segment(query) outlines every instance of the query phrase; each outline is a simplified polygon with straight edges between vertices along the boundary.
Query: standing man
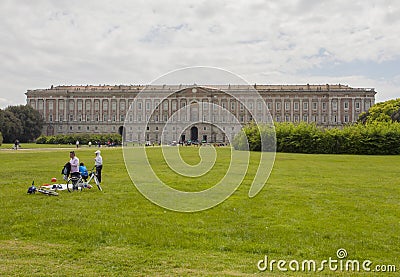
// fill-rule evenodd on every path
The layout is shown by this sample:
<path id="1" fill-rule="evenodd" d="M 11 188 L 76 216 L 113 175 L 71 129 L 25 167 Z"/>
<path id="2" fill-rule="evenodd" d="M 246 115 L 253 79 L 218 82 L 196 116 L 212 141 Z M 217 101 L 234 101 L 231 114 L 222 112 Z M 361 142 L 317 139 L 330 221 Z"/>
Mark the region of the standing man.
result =
<path id="1" fill-rule="evenodd" d="M 76 156 L 74 151 L 71 151 L 70 153 L 70 157 L 71 173 L 71 177 L 75 177 L 79 178 L 80 174 L 79 169 L 79 158 L 77 157 Z"/>
<path id="2" fill-rule="evenodd" d="M 79 140 L 77 140 L 76 143 L 76 148 L 79 148 Z"/>
<path id="3" fill-rule="evenodd" d="M 94 160 L 95 160 L 96 173 L 98 181 L 101 183 L 101 174 L 103 162 L 102 156 L 100 155 L 101 151 L 99 150 L 98 150 L 94 152 L 96 156 Z"/>

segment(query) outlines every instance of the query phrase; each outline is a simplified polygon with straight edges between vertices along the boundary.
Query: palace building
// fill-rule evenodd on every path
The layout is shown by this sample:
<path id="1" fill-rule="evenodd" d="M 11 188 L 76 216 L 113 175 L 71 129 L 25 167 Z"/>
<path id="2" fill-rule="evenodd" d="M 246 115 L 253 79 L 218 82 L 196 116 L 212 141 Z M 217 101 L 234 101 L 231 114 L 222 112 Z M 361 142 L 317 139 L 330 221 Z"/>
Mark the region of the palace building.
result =
<path id="1" fill-rule="evenodd" d="M 30 90 L 26 91 L 27 103 L 40 112 L 45 121 L 43 135 L 91 133 L 124 133 L 125 141 L 142 142 L 146 141 L 161 142 L 161 132 L 167 121 L 180 109 L 187 106 L 184 112 L 180 112 L 176 121 L 188 123 L 186 129 L 169 130 L 169 140 L 181 141 L 188 140 L 215 142 L 224 142 L 239 130 L 233 124 L 234 118 L 242 125 L 270 113 L 273 120 L 277 122 L 313 122 L 318 125 L 327 127 L 342 126 L 356 121 L 360 113 L 367 111 L 375 102 L 375 90 L 371 88 L 353 88 L 346 85 L 259 85 L 250 85 L 176 85 L 172 86 L 160 85 L 143 86 L 139 85 L 59 86 L 42 89 Z M 261 98 L 254 98 L 249 91 L 256 91 Z M 147 128 L 139 129 L 142 122 L 148 122 Z M 217 105 L 221 107 L 218 111 L 206 104 Z M 135 97 L 143 90 L 140 99 L 134 102 Z M 211 123 L 220 123 L 219 127 L 215 127 Z M 129 126 L 129 130 L 125 130 L 124 123 Z M 164 92 L 166 97 L 160 97 Z M 135 129 L 136 121 L 139 127 Z"/>

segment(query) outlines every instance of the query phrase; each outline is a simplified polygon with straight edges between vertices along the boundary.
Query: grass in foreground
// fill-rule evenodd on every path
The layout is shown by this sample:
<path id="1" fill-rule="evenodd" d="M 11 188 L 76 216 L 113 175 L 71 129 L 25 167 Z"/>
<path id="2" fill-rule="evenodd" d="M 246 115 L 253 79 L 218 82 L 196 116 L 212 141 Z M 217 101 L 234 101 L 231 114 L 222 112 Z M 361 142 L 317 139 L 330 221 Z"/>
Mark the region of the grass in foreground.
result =
<path id="1" fill-rule="evenodd" d="M 268 183 L 257 197 L 249 199 L 247 195 L 254 169 L 250 170 L 243 183 L 232 197 L 217 207 L 203 212 L 185 214 L 165 210 L 149 202 L 139 193 L 131 182 L 124 166 L 121 149 L 101 149 L 105 163 L 104 167 L 103 194 L 94 189 L 79 193 L 61 192 L 59 197 L 50 197 L 42 195 L 25 195 L 33 178 L 39 184 L 49 182 L 52 176 L 61 179 L 60 170 L 68 158 L 68 150 L 0 151 L 0 157 L 3 165 L 0 169 L 0 275 L 100 275 L 104 276 L 159 275 L 247 275 L 259 273 L 256 263 L 266 255 L 271 259 L 297 260 L 312 259 L 319 261 L 331 257 L 335 258 L 337 249 L 346 248 L 350 259 L 370 260 L 377 264 L 395 264 L 400 271 L 399 245 L 400 221 L 400 191 L 397 166 L 400 161 L 400 156 L 363 156 L 278 154 L 274 168 Z M 160 155 L 160 148 L 149 148 L 149 152 L 156 170 L 164 181 L 173 183 L 178 187 L 189 188 L 189 183 L 166 170 Z M 95 149 L 84 148 L 77 151 L 78 157 L 91 167 Z M 182 156 L 192 164 L 198 159 L 197 148 L 183 148 Z M 211 186 L 214 179 L 210 176 L 192 184 L 194 190 Z M 220 156 L 218 169 L 222 171 L 228 161 L 227 148 L 217 150 Z M 324 274 L 334 274 L 325 269 Z M 254 161 L 258 154 L 252 153 Z M 216 171 L 216 176 L 224 173 Z M 291 275 L 304 275 L 300 272 Z"/>

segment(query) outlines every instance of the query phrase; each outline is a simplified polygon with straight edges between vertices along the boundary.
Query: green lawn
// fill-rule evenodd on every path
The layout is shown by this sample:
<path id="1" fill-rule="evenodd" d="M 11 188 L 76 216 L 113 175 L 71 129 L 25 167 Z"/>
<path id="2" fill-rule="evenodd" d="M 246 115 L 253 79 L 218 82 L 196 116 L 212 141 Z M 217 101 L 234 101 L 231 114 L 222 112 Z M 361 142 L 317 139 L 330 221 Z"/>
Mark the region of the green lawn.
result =
<path id="1" fill-rule="evenodd" d="M 33 179 L 37 184 L 48 183 L 53 176 L 61 180 L 60 172 L 63 165 L 69 158 L 68 149 L 34 149 L 23 151 L 8 151 L 4 144 L 0 153 L 2 164 L 0 168 L 0 275 L 115 276 L 149 275 L 160 276 L 212 275 L 241 276 L 259 274 L 264 276 L 272 272 L 259 272 L 256 263 L 266 255 L 271 259 L 296 260 L 314 259 L 318 261 L 336 257 L 336 252 L 340 247 L 347 250 L 349 259 L 370 260 L 375 264 L 396 265 L 400 272 L 400 187 L 399 172 L 400 156 L 307 155 L 278 153 L 272 174 L 263 190 L 255 198 L 249 199 L 247 195 L 255 169 L 251 167 L 242 185 L 227 201 L 212 209 L 196 213 L 179 213 L 163 209 L 153 204 L 140 194 L 130 180 L 124 165 L 121 148 L 101 148 L 104 161 L 103 194 L 94 188 L 83 192 L 75 193 L 61 192 L 59 197 L 25 194 Z M 175 187 L 192 191 L 204 189 L 211 186 L 223 173 L 229 160 L 229 148 L 218 148 L 218 158 L 215 171 L 193 182 L 185 178 L 177 176 L 167 169 L 160 155 L 160 148 L 148 148 L 149 156 L 161 179 Z M 77 151 L 77 156 L 91 168 L 96 148 L 83 147 Z M 199 158 L 195 147 L 182 148 L 182 155 L 188 163 L 194 164 Z M 343 272 L 333 273 L 325 269 L 323 275 L 347 275 Z M 287 272 L 279 275 L 304 275 L 304 272 L 293 273 Z M 253 165 L 259 153 L 252 153 Z M 274 270 L 272 275 L 278 275 L 280 271 Z"/>

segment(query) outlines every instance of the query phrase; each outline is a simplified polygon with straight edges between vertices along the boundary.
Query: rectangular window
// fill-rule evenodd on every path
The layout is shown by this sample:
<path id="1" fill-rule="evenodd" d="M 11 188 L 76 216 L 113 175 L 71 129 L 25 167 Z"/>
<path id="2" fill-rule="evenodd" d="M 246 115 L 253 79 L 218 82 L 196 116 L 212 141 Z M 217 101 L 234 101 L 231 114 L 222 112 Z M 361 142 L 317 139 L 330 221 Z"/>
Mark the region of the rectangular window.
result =
<path id="1" fill-rule="evenodd" d="M 151 105 L 150 101 L 146 101 L 146 111 L 149 111 L 151 106 Z"/>
<path id="2" fill-rule="evenodd" d="M 108 101 L 103 101 L 103 110 L 106 110 L 104 111 L 108 110 Z"/>
<path id="3" fill-rule="evenodd" d="M 304 122 L 308 122 L 308 115 L 306 114 L 303 115 L 303 120 Z"/>
<path id="4" fill-rule="evenodd" d="M 358 109 L 360 109 L 360 102 L 356 102 L 355 104 L 355 108 Z"/>
<path id="5" fill-rule="evenodd" d="M 49 110 L 52 111 L 54 107 L 54 101 L 49 101 Z"/>
<path id="6" fill-rule="evenodd" d="M 137 108 L 138 110 L 142 110 L 142 102 L 137 102 Z"/>
<path id="7" fill-rule="evenodd" d="M 107 114 L 104 114 L 103 116 L 103 120 L 104 122 L 108 120 Z"/>
<path id="8" fill-rule="evenodd" d="M 177 108 L 177 103 L 178 102 L 174 101 L 172 103 L 172 109 L 175 111 Z"/>
<path id="9" fill-rule="evenodd" d="M 163 110 L 167 111 L 168 109 L 168 101 L 164 101 L 163 104 Z"/>
<path id="10" fill-rule="evenodd" d="M 290 110 L 290 102 L 287 102 L 286 100 L 285 105 L 285 110 Z"/>
<path id="11" fill-rule="evenodd" d="M 64 101 L 60 101 L 59 104 L 59 109 L 62 110 L 64 109 Z"/>
<path id="12" fill-rule="evenodd" d="M 86 111 L 89 111 L 91 107 L 91 105 L 90 101 L 86 101 Z"/>
<path id="13" fill-rule="evenodd" d="M 95 101 L 95 110 L 99 110 L 99 101 Z"/>
<path id="14" fill-rule="evenodd" d="M 344 122 L 347 123 L 349 122 L 349 116 L 348 115 L 344 115 Z"/>
<path id="15" fill-rule="evenodd" d="M 308 102 L 303 102 L 303 110 L 308 110 Z M 305 120 L 304 119 L 304 121 L 305 121 Z"/>
<path id="16" fill-rule="evenodd" d="M 334 101 L 332 103 L 332 108 L 333 110 L 337 110 L 337 103 L 338 102 Z"/>
<path id="17" fill-rule="evenodd" d="M 88 113 L 86 116 L 86 121 L 90 121 L 90 115 Z"/>
<path id="18" fill-rule="evenodd" d="M 257 103 L 257 108 L 259 111 L 262 110 L 262 104 L 259 100 Z"/>
<path id="19" fill-rule="evenodd" d="M 125 119 L 125 115 L 120 115 L 120 120 L 122 123 Z"/>
<path id="20" fill-rule="evenodd" d="M 276 110 L 280 110 L 281 108 L 281 103 L 280 102 L 276 102 Z"/>
<path id="21" fill-rule="evenodd" d="M 77 102 L 78 110 L 82 110 L 82 101 L 79 101 Z"/>
<path id="22" fill-rule="evenodd" d="M 290 122 L 290 116 L 288 115 L 285 116 L 285 121 L 288 122 Z"/>
<path id="23" fill-rule="evenodd" d="M 203 101 L 203 110 L 208 110 L 208 107 L 209 105 L 207 101 Z"/>
<path id="24" fill-rule="evenodd" d="M 322 109 L 325 110 L 326 110 L 326 103 L 324 101 L 322 104 Z"/>
<path id="25" fill-rule="evenodd" d="M 49 116 L 49 122 L 52 122 L 53 120 L 53 115 L 51 113 Z"/>
<path id="26" fill-rule="evenodd" d="M 268 102 L 267 105 L 268 110 L 271 110 L 272 108 L 272 103 L 270 102 Z"/>
<path id="27" fill-rule="evenodd" d="M 62 122 L 63 120 L 63 115 L 59 115 L 59 121 Z"/>
<path id="28" fill-rule="evenodd" d="M 231 110 L 234 110 L 235 108 L 235 102 L 233 101 L 231 101 Z"/>
<path id="29" fill-rule="evenodd" d="M 112 101 L 112 105 L 111 103 L 112 107 L 112 111 L 115 111 L 116 109 L 117 104 L 116 101 Z"/>
<path id="30" fill-rule="evenodd" d="M 349 107 L 349 103 L 350 102 L 346 101 L 344 103 L 344 108 L 346 111 Z"/>
<path id="31" fill-rule="evenodd" d="M 312 106 L 313 110 L 317 110 L 317 102 L 312 102 Z"/>
<path id="32" fill-rule="evenodd" d="M 299 110 L 299 102 L 294 102 L 294 110 Z"/>
<path id="33" fill-rule="evenodd" d="M 125 110 L 125 101 L 121 101 L 120 104 L 120 110 Z"/>

